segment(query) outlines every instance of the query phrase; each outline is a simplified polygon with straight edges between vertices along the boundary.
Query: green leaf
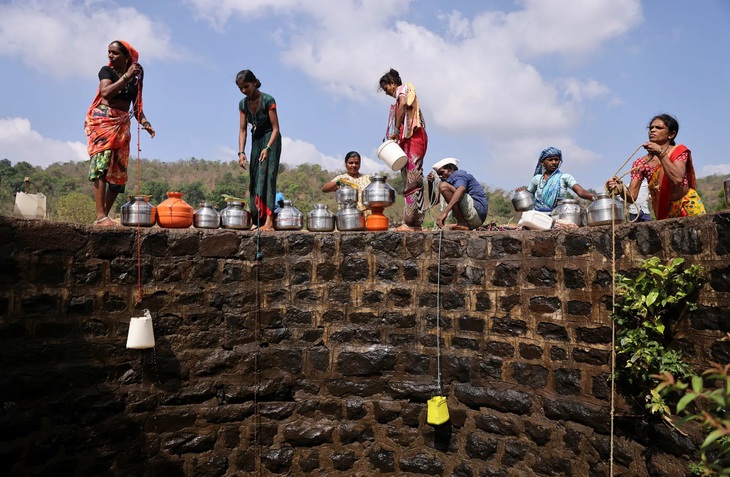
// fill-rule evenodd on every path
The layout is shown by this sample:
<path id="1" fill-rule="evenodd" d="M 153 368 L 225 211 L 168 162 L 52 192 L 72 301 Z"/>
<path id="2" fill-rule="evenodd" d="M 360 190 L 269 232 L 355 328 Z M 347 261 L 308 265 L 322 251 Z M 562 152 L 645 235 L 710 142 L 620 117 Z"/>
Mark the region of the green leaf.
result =
<path id="1" fill-rule="evenodd" d="M 686 394 L 681 398 L 677 404 L 677 413 L 681 413 L 686 407 L 688 405 L 692 402 L 698 397 L 699 397 L 699 394 L 689 393 L 687 394 Z"/>

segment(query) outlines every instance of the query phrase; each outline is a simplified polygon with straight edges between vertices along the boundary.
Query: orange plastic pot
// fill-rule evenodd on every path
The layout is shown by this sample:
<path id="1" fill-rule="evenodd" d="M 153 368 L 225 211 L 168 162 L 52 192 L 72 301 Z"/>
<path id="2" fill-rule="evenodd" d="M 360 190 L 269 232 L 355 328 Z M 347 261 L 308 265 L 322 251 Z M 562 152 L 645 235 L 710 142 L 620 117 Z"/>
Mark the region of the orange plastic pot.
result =
<path id="1" fill-rule="evenodd" d="M 384 214 L 373 211 L 373 213 L 366 218 L 366 230 L 373 231 L 381 231 L 388 230 L 389 224 L 388 218 Z"/>
<path id="2" fill-rule="evenodd" d="M 178 192 L 168 192 L 167 195 L 169 197 L 157 206 L 157 222 L 160 227 L 169 228 L 188 228 L 193 224 L 194 212 L 193 208 L 186 202 L 182 198 L 184 193 Z"/>

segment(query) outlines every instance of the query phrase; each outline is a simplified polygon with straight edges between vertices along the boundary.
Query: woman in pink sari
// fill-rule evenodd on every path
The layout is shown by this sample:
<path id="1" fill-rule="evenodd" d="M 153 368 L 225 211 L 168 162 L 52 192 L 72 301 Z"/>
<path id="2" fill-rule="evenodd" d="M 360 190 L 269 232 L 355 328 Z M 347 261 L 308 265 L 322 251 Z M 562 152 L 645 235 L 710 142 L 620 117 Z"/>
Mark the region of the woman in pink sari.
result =
<path id="1" fill-rule="evenodd" d="M 421 226 L 423 221 L 426 208 L 423 187 L 424 178 L 423 171 L 423 160 L 426 152 L 428 140 L 425 127 L 425 121 L 421 112 L 415 88 L 411 83 L 403 83 L 397 70 L 391 69 L 380 78 L 379 86 L 386 94 L 395 98 L 395 103 L 391 106 L 386 134 L 387 138 L 396 141 L 403 150 L 408 158 L 408 162 L 401 170 L 404 186 L 403 193 L 405 197 L 404 223 L 395 230 L 403 231 L 411 231 L 422 230 Z"/>
<path id="2" fill-rule="evenodd" d="M 85 124 L 90 160 L 89 179 L 93 184 L 97 218 L 93 225 L 108 226 L 117 225 L 108 216 L 118 194 L 124 191 L 127 180 L 127 169 L 130 151 L 130 119 L 133 114 L 143 128 L 154 138 L 155 132 L 143 111 L 142 100 L 143 69 L 138 63 L 139 55 L 136 49 L 126 42 L 118 40 L 112 42 L 108 48 L 108 65 L 102 67 L 98 75 L 100 82 L 96 95 L 87 112 Z"/>
<path id="3" fill-rule="evenodd" d="M 685 146 L 674 142 L 680 128 L 677 119 L 667 114 L 660 114 L 651 119 L 649 126 L 649 140 L 642 145 L 648 154 L 638 159 L 632 164 L 631 181 L 628 187 L 627 201 L 631 203 L 637 198 L 643 179 L 647 180 L 656 219 L 672 218 L 705 214 L 705 208 L 696 190 L 696 179 L 690 150 Z M 616 193 L 621 193 L 623 186 L 619 178 L 614 177 L 607 182 L 608 189 Z"/>

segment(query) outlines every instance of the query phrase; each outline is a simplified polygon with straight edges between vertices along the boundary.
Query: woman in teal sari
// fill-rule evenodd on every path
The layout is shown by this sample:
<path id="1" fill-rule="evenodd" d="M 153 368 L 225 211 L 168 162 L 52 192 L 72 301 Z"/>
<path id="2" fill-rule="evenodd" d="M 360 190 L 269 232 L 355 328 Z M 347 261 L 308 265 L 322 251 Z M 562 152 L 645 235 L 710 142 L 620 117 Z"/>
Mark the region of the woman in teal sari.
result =
<path id="1" fill-rule="evenodd" d="M 274 230 L 273 215 L 276 205 L 275 199 L 277 190 L 276 186 L 281 150 L 281 139 L 275 98 L 259 90 L 261 83 L 250 70 L 241 70 L 236 77 L 236 84 L 245 97 L 239 102 L 240 124 L 238 146 L 238 161 L 240 166 L 245 169 L 249 168 L 249 162 L 245 150 L 248 135 L 247 130 L 249 123 L 251 127 L 251 157 L 249 175 L 250 207 L 253 223 L 263 231 Z"/>
<path id="2" fill-rule="evenodd" d="M 571 190 L 584 199 L 593 201 L 594 195 L 580 186 L 572 175 L 561 172 L 559 167 L 562 163 L 562 152 L 553 146 L 542 151 L 538 160 L 532 180 L 526 189 L 535 195 L 535 211 L 550 212 L 556 207 L 559 200 L 566 198 L 567 191 Z M 516 190 L 524 190 L 526 187 L 521 187 Z"/>

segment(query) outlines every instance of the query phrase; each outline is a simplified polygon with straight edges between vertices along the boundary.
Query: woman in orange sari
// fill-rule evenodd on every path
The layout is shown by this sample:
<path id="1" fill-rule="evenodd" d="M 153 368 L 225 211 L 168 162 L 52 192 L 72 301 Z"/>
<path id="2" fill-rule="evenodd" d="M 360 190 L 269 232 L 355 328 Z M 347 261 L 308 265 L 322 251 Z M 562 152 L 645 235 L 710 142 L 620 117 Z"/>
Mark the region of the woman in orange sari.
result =
<path id="1" fill-rule="evenodd" d="M 679 127 L 677 120 L 668 114 L 660 114 L 651 119 L 649 126 L 649 140 L 642 145 L 648 154 L 638 159 L 632 164 L 631 181 L 628 187 L 627 202 L 632 203 L 638 195 L 643 179 L 647 180 L 655 215 L 658 220 L 672 218 L 705 214 L 705 208 L 696 190 L 696 179 L 690 150 L 685 146 L 675 142 Z M 616 193 L 622 193 L 623 186 L 618 177 L 614 177 L 607 182 L 608 189 Z"/>
<path id="2" fill-rule="evenodd" d="M 130 151 L 130 117 L 134 115 L 143 128 L 154 138 L 155 132 L 150 123 L 146 118 L 142 106 L 142 90 L 143 68 L 138 64 L 139 54 L 128 42 L 116 40 L 108 46 L 108 65 L 101 68 L 98 75 L 100 82 L 95 98 L 87 112 L 85 127 L 90 158 L 89 179 L 93 184 L 97 216 L 94 225 L 111 226 L 116 224 L 108 216 L 118 194 L 124 191 L 127 178 L 127 169 Z"/>

